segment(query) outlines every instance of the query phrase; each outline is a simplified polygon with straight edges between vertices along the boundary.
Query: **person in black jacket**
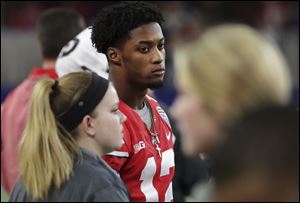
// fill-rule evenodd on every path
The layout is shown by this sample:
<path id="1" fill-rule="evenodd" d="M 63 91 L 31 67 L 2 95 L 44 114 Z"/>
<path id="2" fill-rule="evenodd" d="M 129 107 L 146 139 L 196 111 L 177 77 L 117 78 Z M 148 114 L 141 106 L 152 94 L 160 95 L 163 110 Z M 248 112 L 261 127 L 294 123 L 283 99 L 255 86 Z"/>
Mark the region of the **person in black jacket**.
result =
<path id="1" fill-rule="evenodd" d="M 119 100 L 115 88 L 105 79 L 94 73 L 86 72 L 69 73 L 57 81 L 45 78 L 39 81 L 34 88 L 30 103 L 29 117 L 20 146 L 19 156 L 20 160 L 20 179 L 15 186 L 10 197 L 10 201 L 113 201 L 121 202 L 129 201 L 128 192 L 124 184 L 120 178 L 100 157 L 106 153 L 110 152 L 121 146 L 123 142 L 122 135 L 122 123 L 127 119 L 118 109 Z"/>

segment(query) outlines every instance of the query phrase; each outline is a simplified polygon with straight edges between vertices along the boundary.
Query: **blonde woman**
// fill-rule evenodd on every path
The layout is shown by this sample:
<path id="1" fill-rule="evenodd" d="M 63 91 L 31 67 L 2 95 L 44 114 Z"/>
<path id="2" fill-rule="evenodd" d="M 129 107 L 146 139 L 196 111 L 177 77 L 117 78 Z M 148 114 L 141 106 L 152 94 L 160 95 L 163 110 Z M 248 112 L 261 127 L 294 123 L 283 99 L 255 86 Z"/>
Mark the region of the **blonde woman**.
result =
<path id="1" fill-rule="evenodd" d="M 179 128 L 182 132 L 182 141 L 183 151 L 188 155 L 201 153 L 208 154 L 215 150 L 225 137 L 224 130 L 234 123 L 242 114 L 256 108 L 271 104 L 278 105 L 283 105 L 288 102 L 291 87 L 290 78 L 287 65 L 278 47 L 274 44 L 268 41 L 261 35 L 250 27 L 239 24 L 230 24 L 228 25 L 221 25 L 207 30 L 196 42 L 178 50 L 175 57 L 176 75 L 176 84 L 180 94 L 172 108 L 172 112 L 174 116 L 178 121 Z"/>
<path id="2" fill-rule="evenodd" d="M 118 109 L 119 100 L 114 87 L 105 79 L 93 73 L 83 72 L 67 74 L 56 82 L 50 79 L 41 79 L 34 88 L 30 104 L 29 118 L 20 145 L 20 179 L 15 186 L 9 201 L 120 201 L 129 201 L 127 190 L 119 177 L 105 163 L 100 157 L 105 154 L 114 150 L 122 145 L 122 124 L 126 118 Z"/>

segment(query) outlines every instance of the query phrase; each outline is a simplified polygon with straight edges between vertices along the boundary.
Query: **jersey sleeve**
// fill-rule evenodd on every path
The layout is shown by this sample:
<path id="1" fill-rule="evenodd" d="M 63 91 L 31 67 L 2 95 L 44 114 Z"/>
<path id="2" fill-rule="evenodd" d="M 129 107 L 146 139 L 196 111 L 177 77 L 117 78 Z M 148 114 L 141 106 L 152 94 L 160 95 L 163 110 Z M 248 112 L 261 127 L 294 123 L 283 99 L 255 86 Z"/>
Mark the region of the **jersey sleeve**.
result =
<path id="1" fill-rule="evenodd" d="M 123 130 L 124 136 L 124 144 L 118 149 L 114 151 L 109 153 L 102 157 L 107 163 L 108 165 L 116 171 L 119 172 L 124 164 L 126 163 L 130 156 L 131 150 L 132 152 L 131 141 L 129 132 L 127 129 L 125 125 L 124 126 Z"/>

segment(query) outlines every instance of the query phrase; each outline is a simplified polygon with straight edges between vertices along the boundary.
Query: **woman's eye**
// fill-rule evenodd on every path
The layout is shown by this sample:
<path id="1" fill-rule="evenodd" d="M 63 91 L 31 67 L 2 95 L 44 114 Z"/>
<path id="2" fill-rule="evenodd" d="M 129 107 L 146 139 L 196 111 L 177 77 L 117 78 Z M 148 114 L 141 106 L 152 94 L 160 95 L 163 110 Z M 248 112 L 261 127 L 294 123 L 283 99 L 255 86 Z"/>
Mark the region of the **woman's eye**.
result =
<path id="1" fill-rule="evenodd" d="M 117 107 L 116 109 L 114 109 L 110 112 L 114 113 L 117 113 L 119 109 Z"/>

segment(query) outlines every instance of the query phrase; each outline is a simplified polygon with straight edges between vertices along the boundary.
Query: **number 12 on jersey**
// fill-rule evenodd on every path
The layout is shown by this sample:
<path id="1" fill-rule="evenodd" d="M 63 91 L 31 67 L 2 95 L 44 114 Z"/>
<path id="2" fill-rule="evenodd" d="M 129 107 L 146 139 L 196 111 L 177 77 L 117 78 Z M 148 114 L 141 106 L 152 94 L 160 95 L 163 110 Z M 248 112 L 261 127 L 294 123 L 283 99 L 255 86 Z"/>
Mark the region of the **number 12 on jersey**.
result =
<path id="1" fill-rule="evenodd" d="M 156 172 L 157 167 L 155 162 L 154 157 L 149 157 L 151 158 L 148 158 L 147 162 L 141 174 L 140 180 L 142 180 L 141 186 L 141 190 L 144 194 L 147 202 L 158 202 L 159 200 L 158 192 L 157 191 L 153 185 L 153 178 Z M 174 167 L 174 153 L 173 149 L 165 150 L 162 154 L 161 164 L 160 177 L 167 175 L 169 175 L 171 166 L 172 167 Z M 169 185 L 165 194 L 165 202 L 169 202 L 173 200 L 172 181 Z"/>

